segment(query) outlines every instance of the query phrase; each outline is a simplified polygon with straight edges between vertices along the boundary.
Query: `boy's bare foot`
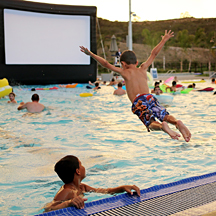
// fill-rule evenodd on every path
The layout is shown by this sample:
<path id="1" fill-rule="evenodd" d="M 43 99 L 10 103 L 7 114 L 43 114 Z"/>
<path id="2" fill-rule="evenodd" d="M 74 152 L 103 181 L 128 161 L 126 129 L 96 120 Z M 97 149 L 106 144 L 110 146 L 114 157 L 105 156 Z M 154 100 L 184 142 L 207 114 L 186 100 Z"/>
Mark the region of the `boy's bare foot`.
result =
<path id="1" fill-rule="evenodd" d="M 189 142 L 191 137 L 191 134 L 187 127 L 185 126 L 181 120 L 178 120 L 177 123 L 176 128 L 180 131 L 184 138 L 186 142 Z"/>
<path id="2" fill-rule="evenodd" d="M 180 136 L 181 135 L 176 132 L 170 129 L 167 123 L 168 122 L 163 121 L 162 124 L 162 130 L 168 134 L 169 134 L 172 139 L 177 139 L 178 140 Z"/>

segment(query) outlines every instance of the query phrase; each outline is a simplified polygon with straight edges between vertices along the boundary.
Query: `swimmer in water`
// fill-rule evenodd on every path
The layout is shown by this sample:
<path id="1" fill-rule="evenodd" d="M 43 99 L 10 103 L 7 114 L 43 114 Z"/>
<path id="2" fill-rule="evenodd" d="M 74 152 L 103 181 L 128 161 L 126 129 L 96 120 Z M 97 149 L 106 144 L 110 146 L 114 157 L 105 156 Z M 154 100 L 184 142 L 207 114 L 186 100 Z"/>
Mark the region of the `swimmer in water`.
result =
<path id="1" fill-rule="evenodd" d="M 159 82 L 155 82 L 154 87 L 154 89 L 151 90 L 151 93 L 155 93 L 156 95 L 155 89 L 157 86 L 159 88 L 160 92 L 161 95 L 163 92 L 164 91 L 160 90 L 159 84 L 161 83 Z"/>
<path id="2" fill-rule="evenodd" d="M 96 87 L 93 88 L 93 90 L 101 89 L 100 85 L 99 87 L 99 82 L 98 81 L 94 82 L 94 84 L 90 81 L 89 80 L 89 84 Z"/>
<path id="3" fill-rule="evenodd" d="M 52 202 L 46 205 L 45 211 L 50 211 L 58 209 L 65 208 L 71 206 L 75 206 L 76 208 L 83 209 L 84 207 L 84 203 L 87 199 L 83 198 L 85 192 L 107 193 L 111 194 L 118 193 L 127 192 L 133 195 L 133 192 L 130 190 L 135 190 L 140 197 L 140 190 L 137 186 L 133 185 L 125 185 L 113 188 L 109 188 L 105 189 L 101 188 L 95 188 L 80 182 L 86 177 L 85 168 L 77 157 L 72 155 L 67 155 L 58 161 L 55 165 L 54 170 L 58 175 L 60 179 L 64 182 L 64 184 L 57 193 L 54 198 Z"/>
<path id="4" fill-rule="evenodd" d="M 166 93 L 169 88 L 171 92 L 176 92 L 177 88 L 176 90 L 176 85 L 177 85 L 175 80 L 174 82 L 173 80 L 172 85 L 171 87 L 166 87 Z"/>
<path id="5" fill-rule="evenodd" d="M 115 85 L 119 82 L 115 81 L 115 78 L 114 78 L 112 78 L 110 82 L 107 86 L 110 86 Z"/>
<path id="6" fill-rule="evenodd" d="M 80 45 L 81 52 L 85 53 L 85 54 L 90 56 L 94 59 L 104 67 L 110 70 L 118 73 L 122 76 L 125 81 L 127 92 L 129 98 L 132 103 L 132 112 L 138 116 L 139 118 L 147 128 L 148 131 L 153 130 L 162 130 L 168 134 L 172 139 L 179 139 L 180 134 L 170 129 L 167 122 L 173 124 L 180 132 L 183 136 L 186 142 L 190 141 L 191 134 L 187 127 L 181 122 L 183 121 L 178 120 L 173 116 L 168 113 L 165 108 L 162 107 L 157 100 L 153 95 L 149 94 L 149 90 L 147 80 L 147 70 L 163 47 L 166 42 L 172 37 L 174 37 L 174 32 L 166 30 L 164 36 L 163 34 L 162 39 L 156 47 L 152 51 L 150 56 L 147 61 L 141 64 L 139 68 L 137 68 L 138 63 L 137 58 L 134 52 L 129 50 L 124 51 L 121 55 L 120 60 L 122 68 L 116 67 L 101 57 L 93 53 L 86 48 Z M 156 121 L 156 118 L 162 122 L 162 123 Z"/>
<path id="7" fill-rule="evenodd" d="M 9 95 L 10 102 L 9 100 L 8 103 L 17 103 L 17 101 L 15 99 L 15 93 L 13 92 L 12 91 Z"/>
<path id="8" fill-rule="evenodd" d="M 118 84 L 118 89 L 117 89 L 112 93 L 115 95 L 122 95 L 126 94 L 126 92 L 123 88 L 122 90 L 122 84 L 120 81 Z"/>
<path id="9" fill-rule="evenodd" d="M 26 108 L 28 112 L 33 113 L 38 113 L 43 111 L 45 107 L 43 104 L 39 103 L 39 95 L 37 94 L 33 94 L 31 100 L 32 98 L 32 102 L 26 102 L 28 103 L 21 102 L 17 109 L 20 110 L 24 109 Z"/>

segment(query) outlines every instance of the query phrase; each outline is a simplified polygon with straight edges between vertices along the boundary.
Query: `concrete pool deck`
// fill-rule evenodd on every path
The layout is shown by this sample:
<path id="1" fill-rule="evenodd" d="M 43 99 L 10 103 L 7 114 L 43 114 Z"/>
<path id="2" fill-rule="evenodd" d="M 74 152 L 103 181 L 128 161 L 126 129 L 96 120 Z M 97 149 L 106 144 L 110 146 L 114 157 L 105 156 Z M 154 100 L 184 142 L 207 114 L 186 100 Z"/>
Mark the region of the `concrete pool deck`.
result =
<path id="1" fill-rule="evenodd" d="M 203 79 L 207 80 L 212 79 L 208 76 L 205 76 L 197 75 L 193 73 L 189 73 L 189 72 L 187 73 L 168 73 L 170 74 L 164 73 L 158 73 L 158 78 L 156 79 L 154 79 L 154 81 L 158 80 L 162 80 L 163 81 L 167 79 L 172 76 L 177 76 L 177 78 L 179 81 L 182 80 L 199 80 Z M 97 76 L 98 79 L 104 81 L 110 81 L 113 76 L 111 72 L 110 74 L 106 73 L 108 74 L 102 74 Z M 118 80 L 123 79 L 121 76 L 118 76 Z"/>
<path id="2" fill-rule="evenodd" d="M 200 216 L 215 216 L 216 214 L 216 201 L 212 202 L 211 202 L 207 204 L 197 207 L 188 209 L 184 211 L 179 212 L 171 215 L 172 216 L 195 216 L 193 215 Z"/>
<path id="3" fill-rule="evenodd" d="M 153 80 L 157 80 L 163 80 L 163 81 L 167 79 L 172 76 L 176 76 L 179 81 L 182 80 L 199 80 L 203 79 L 207 80 L 210 79 L 209 76 L 202 76 L 191 73 L 180 73 L 164 74 L 160 74 L 159 72 L 158 77 L 159 78 Z"/>

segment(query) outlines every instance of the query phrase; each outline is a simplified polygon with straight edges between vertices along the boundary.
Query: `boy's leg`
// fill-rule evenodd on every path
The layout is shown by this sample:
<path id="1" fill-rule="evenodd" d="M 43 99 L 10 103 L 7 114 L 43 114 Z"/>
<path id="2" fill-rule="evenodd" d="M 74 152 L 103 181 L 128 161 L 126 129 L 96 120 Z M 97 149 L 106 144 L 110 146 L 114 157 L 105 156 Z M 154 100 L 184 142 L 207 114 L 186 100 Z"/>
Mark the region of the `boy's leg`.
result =
<path id="1" fill-rule="evenodd" d="M 187 127 L 184 125 L 182 121 L 178 120 L 174 117 L 171 115 L 167 115 L 165 116 L 163 121 L 166 121 L 176 126 L 176 128 L 180 131 L 184 138 L 186 142 L 189 142 L 191 137 L 191 134 Z"/>
<path id="2" fill-rule="evenodd" d="M 162 124 L 156 121 L 153 121 L 149 126 L 150 129 L 153 130 L 157 130 L 155 131 L 160 130 L 162 130 L 168 134 L 169 134 L 172 139 L 178 139 L 179 136 L 180 138 L 180 135 L 176 132 L 170 129 L 168 125 L 165 121 L 163 122 L 162 123 Z"/>

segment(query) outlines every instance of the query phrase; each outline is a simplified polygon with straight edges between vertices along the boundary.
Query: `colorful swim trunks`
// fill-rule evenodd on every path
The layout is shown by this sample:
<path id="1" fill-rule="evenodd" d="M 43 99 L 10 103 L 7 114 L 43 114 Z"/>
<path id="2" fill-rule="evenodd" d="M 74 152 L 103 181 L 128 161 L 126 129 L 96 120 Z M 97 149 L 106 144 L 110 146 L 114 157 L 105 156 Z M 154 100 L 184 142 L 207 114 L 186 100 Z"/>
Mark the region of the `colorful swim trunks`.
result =
<path id="1" fill-rule="evenodd" d="M 139 118 L 147 128 L 147 129 L 150 133 L 149 126 L 152 120 L 156 121 L 155 118 L 156 118 L 162 122 L 165 116 L 169 114 L 164 107 L 160 105 L 156 97 L 155 97 L 151 94 L 141 94 L 143 95 L 138 95 L 135 99 L 132 105 L 132 112 L 138 116 Z"/>

